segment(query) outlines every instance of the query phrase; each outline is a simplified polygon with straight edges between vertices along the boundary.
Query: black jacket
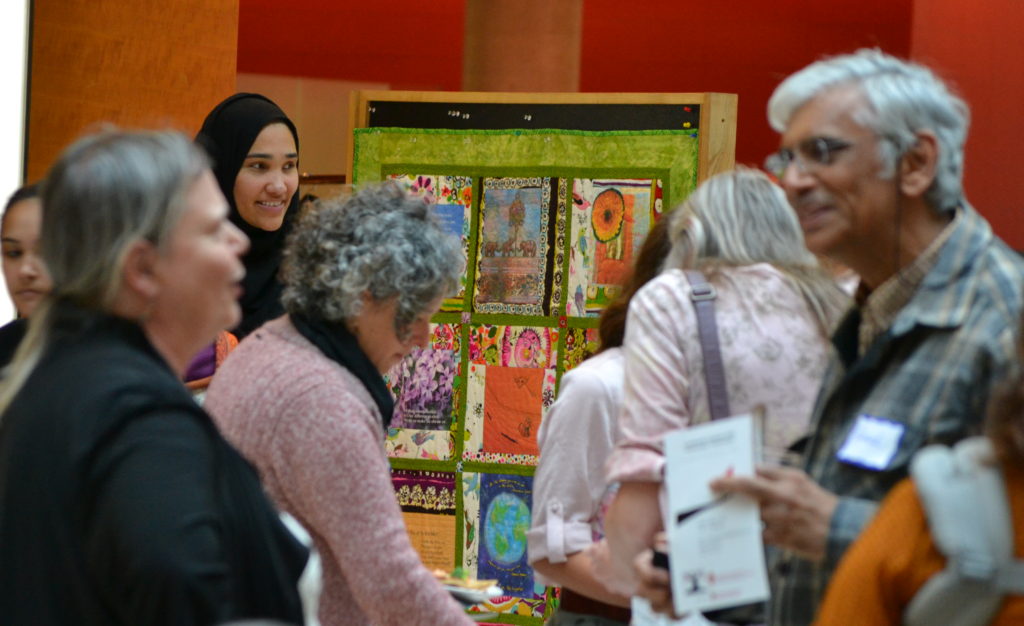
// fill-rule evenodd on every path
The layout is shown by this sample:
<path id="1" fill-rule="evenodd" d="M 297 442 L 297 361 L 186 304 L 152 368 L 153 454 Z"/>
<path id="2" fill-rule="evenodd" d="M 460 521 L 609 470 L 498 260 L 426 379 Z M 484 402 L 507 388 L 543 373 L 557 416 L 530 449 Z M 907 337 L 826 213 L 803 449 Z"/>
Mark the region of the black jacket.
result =
<path id="1" fill-rule="evenodd" d="M 296 584 L 308 554 L 284 528 L 262 491 L 255 471 L 224 439 L 134 323 L 61 304 L 51 346 L 0 421 L 0 623 L 14 625 L 91 624 L 213 624 L 232 619 L 260 617 L 302 623 Z"/>
<path id="2" fill-rule="evenodd" d="M 0 327 L 0 368 L 9 364 L 13 357 L 17 349 L 27 330 L 27 318 L 20 318 L 12 321 L 7 324 Z"/>

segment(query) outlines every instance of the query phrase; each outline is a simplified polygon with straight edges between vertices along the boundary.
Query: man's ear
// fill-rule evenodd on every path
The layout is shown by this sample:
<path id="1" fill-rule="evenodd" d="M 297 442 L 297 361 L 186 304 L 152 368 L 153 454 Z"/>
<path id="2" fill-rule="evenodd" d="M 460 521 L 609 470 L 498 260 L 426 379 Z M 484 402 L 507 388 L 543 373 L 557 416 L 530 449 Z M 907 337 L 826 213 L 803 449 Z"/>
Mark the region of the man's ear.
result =
<path id="1" fill-rule="evenodd" d="M 935 179 L 939 154 L 939 148 L 938 141 L 934 133 L 928 130 L 917 131 L 917 139 L 913 146 L 905 152 L 899 163 L 900 173 L 900 188 L 905 197 L 918 198 L 924 195 Z"/>
<path id="2" fill-rule="evenodd" d="M 159 295 L 161 288 L 161 283 L 157 274 L 158 268 L 159 255 L 155 245 L 147 240 L 140 240 L 131 245 L 125 255 L 122 272 L 124 288 L 144 303 L 151 303 Z"/>

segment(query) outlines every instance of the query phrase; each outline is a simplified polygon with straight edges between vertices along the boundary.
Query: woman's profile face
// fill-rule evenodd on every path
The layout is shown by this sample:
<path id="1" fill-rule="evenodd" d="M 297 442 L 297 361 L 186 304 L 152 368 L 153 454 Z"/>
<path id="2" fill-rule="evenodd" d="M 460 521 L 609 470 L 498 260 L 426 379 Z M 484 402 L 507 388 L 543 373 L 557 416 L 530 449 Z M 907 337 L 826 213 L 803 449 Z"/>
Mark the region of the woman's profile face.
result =
<path id="1" fill-rule="evenodd" d="M 29 316 L 40 302 L 51 290 L 50 277 L 40 256 L 38 247 L 41 228 L 42 208 L 39 198 L 27 198 L 11 205 L 4 216 L 2 223 L 2 235 L 3 271 L 8 291 L 19 315 L 23 317 Z"/>
<path id="2" fill-rule="evenodd" d="M 228 206 L 211 173 L 207 170 L 190 188 L 186 197 L 186 208 L 170 235 L 154 274 L 162 287 L 152 310 L 150 320 L 176 329 L 176 336 L 208 343 L 219 331 L 235 326 L 240 320 L 241 312 L 237 301 L 241 294 L 241 283 L 246 272 L 240 258 L 248 248 L 248 239 L 228 218 Z"/>
<path id="3" fill-rule="evenodd" d="M 397 298 L 378 300 L 365 296 L 361 312 L 354 318 L 349 320 L 349 327 L 355 336 L 360 347 L 380 373 L 385 374 L 415 347 L 426 347 L 430 338 L 430 318 L 439 310 L 443 300 L 443 296 L 437 298 L 426 307 L 410 324 L 408 337 L 403 340 L 398 337 L 395 328 L 395 323 L 397 308 Z"/>
<path id="4" fill-rule="evenodd" d="M 277 122 L 264 127 L 251 146 L 236 177 L 233 193 L 236 207 L 243 220 L 250 225 L 265 231 L 275 231 L 280 229 L 293 196 L 297 192 L 299 178 L 297 149 L 290 129 L 283 123 Z"/>

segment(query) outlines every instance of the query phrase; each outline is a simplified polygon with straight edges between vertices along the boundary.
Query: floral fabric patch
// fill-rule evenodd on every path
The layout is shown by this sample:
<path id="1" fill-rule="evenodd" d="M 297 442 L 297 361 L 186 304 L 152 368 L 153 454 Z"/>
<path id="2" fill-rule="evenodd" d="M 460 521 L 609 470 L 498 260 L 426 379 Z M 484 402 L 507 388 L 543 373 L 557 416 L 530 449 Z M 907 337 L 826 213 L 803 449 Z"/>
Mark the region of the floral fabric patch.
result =
<path id="1" fill-rule="evenodd" d="M 425 348 L 415 348 L 385 376 L 395 401 L 395 409 L 385 446 L 389 456 L 397 458 L 417 458 L 437 460 L 448 460 L 454 456 L 454 432 L 462 385 L 461 344 L 461 325 L 452 323 L 433 324 L 430 345 Z"/>
<path id="2" fill-rule="evenodd" d="M 564 315 L 576 317 L 596 316 L 621 293 L 621 286 L 631 269 L 634 255 L 639 249 L 651 227 L 660 214 L 660 181 L 649 179 L 574 179 L 573 184 L 572 214 L 570 220 L 570 257 L 567 298 Z"/>

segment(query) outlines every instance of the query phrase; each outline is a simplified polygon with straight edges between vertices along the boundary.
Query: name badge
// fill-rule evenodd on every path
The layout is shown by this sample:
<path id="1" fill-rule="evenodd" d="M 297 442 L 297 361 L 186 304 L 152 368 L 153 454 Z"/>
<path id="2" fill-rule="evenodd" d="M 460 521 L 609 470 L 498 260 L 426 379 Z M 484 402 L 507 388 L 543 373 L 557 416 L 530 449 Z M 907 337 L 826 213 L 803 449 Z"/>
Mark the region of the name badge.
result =
<path id="1" fill-rule="evenodd" d="M 881 470 L 887 467 L 896 453 L 905 428 L 903 424 L 865 414 L 861 414 L 837 454 L 838 460 L 876 470 Z"/>

